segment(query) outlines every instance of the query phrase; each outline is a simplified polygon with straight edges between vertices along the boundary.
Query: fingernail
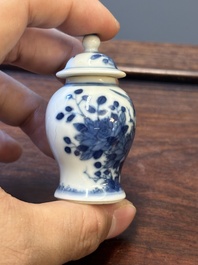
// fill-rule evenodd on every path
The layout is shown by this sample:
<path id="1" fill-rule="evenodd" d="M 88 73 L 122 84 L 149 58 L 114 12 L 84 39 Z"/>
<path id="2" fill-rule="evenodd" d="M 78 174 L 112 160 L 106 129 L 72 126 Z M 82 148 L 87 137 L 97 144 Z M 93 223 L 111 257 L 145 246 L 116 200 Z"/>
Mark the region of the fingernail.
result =
<path id="1" fill-rule="evenodd" d="M 113 215 L 111 227 L 109 232 L 107 238 L 108 239 L 112 238 L 122 233 L 130 224 L 134 218 L 134 217 L 136 213 L 136 209 L 133 204 L 125 200 L 121 203 L 120 204 L 118 208 L 113 212 Z"/>
<path id="2" fill-rule="evenodd" d="M 115 23 L 117 28 L 120 29 L 120 25 L 119 21 L 115 18 Z"/>

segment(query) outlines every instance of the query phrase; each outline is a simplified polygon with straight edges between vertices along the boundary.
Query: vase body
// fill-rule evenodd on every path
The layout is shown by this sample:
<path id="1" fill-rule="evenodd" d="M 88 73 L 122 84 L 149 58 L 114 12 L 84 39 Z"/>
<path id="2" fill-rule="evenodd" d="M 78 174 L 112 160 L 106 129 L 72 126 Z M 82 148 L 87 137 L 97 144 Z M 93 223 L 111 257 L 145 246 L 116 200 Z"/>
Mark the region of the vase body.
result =
<path id="1" fill-rule="evenodd" d="M 122 188 L 120 183 L 122 166 L 132 144 L 135 133 L 135 111 L 131 100 L 125 92 L 119 87 L 117 78 L 125 77 L 125 73 L 118 69 L 112 59 L 105 55 L 98 52 L 100 41 L 99 37 L 95 35 L 84 36 L 83 43 L 85 51 L 71 58 L 64 69 L 57 73 L 58 78 L 66 78 L 66 82 L 64 86 L 57 91 L 52 97 L 49 102 L 46 113 L 46 132 L 51 148 L 60 170 L 60 183 L 55 192 L 55 197 L 62 199 L 86 203 L 99 204 L 116 202 L 125 198 L 125 193 Z"/>
<path id="2" fill-rule="evenodd" d="M 55 197 L 62 199 L 88 203 L 111 203 L 119 201 L 125 198 L 125 193 L 121 187 L 120 182 L 122 165 L 129 151 L 132 144 L 135 132 L 135 111 L 131 100 L 125 92 L 119 87 L 115 78 L 105 77 L 97 77 L 85 78 L 78 78 L 69 78 L 64 86 L 55 93 L 48 104 L 46 115 L 46 124 L 47 134 L 51 148 L 60 168 L 60 184 L 55 193 Z"/>

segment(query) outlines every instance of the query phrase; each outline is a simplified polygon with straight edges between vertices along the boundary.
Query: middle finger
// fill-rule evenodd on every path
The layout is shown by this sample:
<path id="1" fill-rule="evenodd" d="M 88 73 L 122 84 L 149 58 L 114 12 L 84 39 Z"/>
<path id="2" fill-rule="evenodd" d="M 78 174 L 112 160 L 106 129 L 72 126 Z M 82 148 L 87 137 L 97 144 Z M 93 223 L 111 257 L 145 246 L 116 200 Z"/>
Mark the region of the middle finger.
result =
<path id="1" fill-rule="evenodd" d="M 23 68 L 32 72 L 43 74 L 53 74 L 57 71 L 63 68 L 68 60 L 73 56 L 82 51 L 82 46 L 81 42 L 77 39 L 61 32 L 55 29 L 46 29 L 28 28 L 24 33 L 20 40 L 13 50 L 7 55 L 3 63 L 14 65 Z"/>
<path id="2" fill-rule="evenodd" d="M 17 81 L 0 71 L 0 120 L 5 123 L 14 126 L 19 126 L 44 153 L 51 156 L 51 152 L 47 140 L 45 130 L 45 114 L 47 103 L 44 99 Z"/>

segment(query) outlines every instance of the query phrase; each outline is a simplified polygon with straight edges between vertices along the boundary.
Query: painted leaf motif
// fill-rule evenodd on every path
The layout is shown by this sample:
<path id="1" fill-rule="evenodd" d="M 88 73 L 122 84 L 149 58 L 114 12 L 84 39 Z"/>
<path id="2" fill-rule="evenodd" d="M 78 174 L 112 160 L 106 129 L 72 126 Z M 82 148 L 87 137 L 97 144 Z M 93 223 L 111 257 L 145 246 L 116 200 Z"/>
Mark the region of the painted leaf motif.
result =
<path id="1" fill-rule="evenodd" d="M 89 148 L 89 146 L 83 145 L 82 144 L 78 146 L 77 149 L 82 152 L 86 152 Z"/>
<path id="2" fill-rule="evenodd" d="M 113 145 L 117 142 L 117 138 L 115 137 L 108 137 L 107 140 L 109 144 L 109 145 Z"/>
<path id="3" fill-rule="evenodd" d="M 117 114 L 113 113 L 112 112 L 111 117 L 114 121 L 118 121 L 118 119 L 119 119 Z"/>
<path id="4" fill-rule="evenodd" d="M 96 173 L 95 171 L 95 175 L 98 177 L 102 176 L 101 175 L 101 171 L 97 171 Z"/>
<path id="5" fill-rule="evenodd" d="M 70 112 L 74 109 L 72 107 L 68 106 L 64 109 L 68 112 Z"/>
<path id="6" fill-rule="evenodd" d="M 74 123 L 74 126 L 77 131 L 81 132 L 87 130 L 87 127 L 82 123 Z"/>
<path id="7" fill-rule="evenodd" d="M 108 169 L 104 171 L 105 176 L 106 175 L 109 175 L 110 173 L 110 169 L 109 171 Z"/>
<path id="8" fill-rule="evenodd" d="M 76 94 L 81 94 L 83 91 L 83 89 L 78 89 L 73 92 Z"/>
<path id="9" fill-rule="evenodd" d="M 96 140 L 92 147 L 92 151 L 97 151 L 101 149 L 102 148 L 104 150 L 108 149 L 104 147 L 106 146 L 101 142 L 103 141 L 96 142 Z M 106 142 L 105 143 L 106 145 Z"/>
<path id="10" fill-rule="evenodd" d="M 127 125 L 123 125 L 125 126 L 122 126 L 121 130 L 123 134 L 126 134 L 127 131 L 129 126 Z"/>
<path id="11" fill-rule="evenodd" d="M 79 134 L 74 137 L 78 142 L 82 142 L 82 141 L 84 138 L 83 134 Z"/>
<path id="12" fill-rule="evenodd" d="M 116 158 L 116 154 L 114 153 L 115 154 L 110 154 L 107 156 L 108 160 L 115 160 Z"/>
<path id="13" fill-rule="evenodd" d="M 71 114 L 71 115 L 67 117 L 67 122 L 71 122 L 75 117 L 75 114 Z"/>
<path id="14" fill-rule="evenodd" d="M 118 160 L 116 161 L 115 162 L 113 166 L 113 168 L 118 168 L 120 164 L 120 161 Z"/>
<path id="15" fill-rule="evenodd" d="M 92 158 L 93 154 L 94 153 L 90 150 L 87 151 L 82 153 L 80 157 L 82 161 L 83 160 L 88 160 Z"/>
<path id="16" fill-rule="evenodd" d="M 96 140 L 95 138 L 85 138 L 87 139 L 82 139 L 81 142 L 82 145 L 86 145 L 91 146 L 89 147 L 95 146 Z"/>
<path id="17" fill-rule="evenodd" d="M 93 165 L 97 168 L 101 168 L 102 166 L 101 162 L 97 162 Z"/>
<path id="18" fill-rule="evenodd" d="M 96 111 L 96 110 L 93 106 L 89 106 L 88 111 L 88 112 L 93 113 L 97 112 Z"/>
<path id="19" fill-rule="evenodd" d="M 98 113 L 101 117 L 102 116 L 106 114 L 108 112 L 105 110 L 99 110 Z"/>
<path id="20" fill-rule="evenodd" d="M 68 144 L 71 144 L 71 139 L 68 137 L 64 137 L 64 141 Z"/>
<path id="21" fill-rule="evenodd" d="M 93 154 L 94 159 L 98 159 L 102 156 L 103 152 L 102 150 L 97 150 L 99 151 L 95 151 Z"/>
<path id="22" fill-rule="evenodd" d="M 88 95 L 84 95 L 82 96 L 82 100 L 83 100 L 87 101 L 88 97 Z"/>
<path id="23" fill-rule="evenodd" d="M 115 106 L 111 105 L 108 107 L 112 110 L 115 110 Z"/>
<path id="24" fill-rule="evenodd" d="M 126 117 L 125 112 L 122 112 L 120 116 L 121 123 L 124 125 L 126 122 Z"/>
<path id="25" fill-rule="evenodd" d="M 87 127 L 94 126 L 94 121 L 93 121 L 89 118 L 85 118 L 85 123 Z"/>
<path id="26" fill-rule="evenodd" d="M 122 112 L 125 112 L 126 110 L 126 108 L 122 106 L 121 108 Z"/>
<path id="27" fill-rule="evenodd" d="M 97 100 L 98 105 L 100 105 L 104 104 L 107 100 L 108 99 L 104 96 L 100 96 Z"/>
<path id="28" fill-rule="evenodd" d="M 69 154 L 71 154 L 71 148 L 67 146 L 65 148 L 65 152 Z"/>
<path id="29" fill-rule="evenodd" d="M 119 107 L 119 102 L 118 101 L 114 101 L 114 105 L 116 108 Z"/>
<path id="30" fill-rule="evenodd" d="M 106 58 L 105 57 L 102 61 L 106 64 L 110 63 L 108 62 L 110 61 Z"/>
<path id="31" fill-rule="evenodd" d="M 74 151 L 75 156 L 79 156 L 80 154 L 81 153 L 77 150 Z"/>
<path id="32" fill-rule="evenodd" d="M 68 100 L 73 98 L 72 94 L 68 94 L 66 97 L 67 100 L 68 98 Z"/>
<path id="33" fill-rule="evenodd" d="M 61 111 L 60 113 L 57 114 L 56 119 L 59 120 L 63 119 L 64 115 Z"/>
<path id="34" fill-rule="evenodd" d="M 98 53 L 97 54 L 93 54 L 91 57 L 92 60 L 98 59 L 98 58 L 102 57 L 102 54 Z"/>

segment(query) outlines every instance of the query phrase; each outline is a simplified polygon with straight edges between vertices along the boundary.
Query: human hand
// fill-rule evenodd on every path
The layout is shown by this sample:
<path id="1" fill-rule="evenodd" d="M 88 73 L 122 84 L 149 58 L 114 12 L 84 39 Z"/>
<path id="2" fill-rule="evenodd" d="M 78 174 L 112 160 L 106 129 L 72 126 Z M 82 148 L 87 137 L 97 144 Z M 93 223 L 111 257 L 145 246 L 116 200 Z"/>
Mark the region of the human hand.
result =
<path id="1" fill-rule="evenodd" d="M 71 260 L 76 260 L 94 251 L 102 241 L 116 236 L 125 230 L 133 218 L 135 213 L 135 209 L 128 201 L 124 200 L 120 203 L 109 205 L 81 205 L 74 203 L 63 201 L 58 201 L 40 204 L 31 204 L 20 201 L 12 197 L 0 189 L 0 265 L 7 265 L 60 265 Z"/>
<path id="2" fill-rule="evenodd" d="M 113 205 L 94 206 L 90 205 L 80 205 L 69 202 L 61 201 L 39 204 L 25 203 L 12 197 L 0 189 L 0 264 L 29 264 L 56 265 L 83 257 L 94 251 L 103 240 L 116 236 L 126 229 L 135 215 L 135 208 L 126 200 Z M 33 0 L 25 1 L 13 0 L 11 1 L 1 1 L 0 15 L 1 19 L 0 30 L 0 62 L 19 66 L 33 72 L 44 74 L 53 74 L 63 68 L 69 58 L 82 50 L 81 43 L 75 38 L 69 35 L 79 36 L 87 34 L 96 33 L 104 40 L 110 39 L 117 33 L 119 26 L 112 15 L 96 0 L 85 0 L 81 1 L 73 0 L 62 0 L 58 2 L 54 0 L 49 0 L 46 7 L 46 0 Z M 4 73 L 0 72 L 0 121 L 13 126 L 19 126 L 45 154 L 51 155 L 45 134 L 44 122 L 45 112 L 47 102 L 41 97 Z M 10 162 L 16 160 L 20 155 L 22 151 L 19 143 L 3 132 L 0 132 L 0 162 Z"/>
<path id="3" fill-rule="evenodd" d="M 43 0 L 36 1 L 30 0 L 23 1 L 23 5 L 20 0 L 13 0 L 11 1 L 0 1 L 1 5 L 0 14 L 1 19 L 0 30 L 0 35 L 1 39 L 0 46 L 0 64 L 5 63 L 18 66 L 37 73 L 48 74 L 55 74 L 58 70 L 62 69 L 69 58 L 82 50 L 82 45 L 77 39 L 65 34 L 81 36 L 93 33 L 97 33 L 103 41 L 113 37 L 119 29 L 119 24 L 104 6 L 98 0 L 85 0 L 81 1 L 73 0 L 61 0 L 57 3 L 55 0 L 51 0 L 47 2 Z M 45 153 L 49 155 L 50 151 L 47 142 L 42 140 L 46 138 L 44 132 L 43 124 L 46 103 L 42 98 L 7 76 L 0 72 L 0 120 L 10 125 L 19 126 L 24 130 L 38 147 Z M 18 144 L 4 133 L 0 132 L 0 161 L 6 162 L 15 160 L 20 156 L 21 150 Z"/>

